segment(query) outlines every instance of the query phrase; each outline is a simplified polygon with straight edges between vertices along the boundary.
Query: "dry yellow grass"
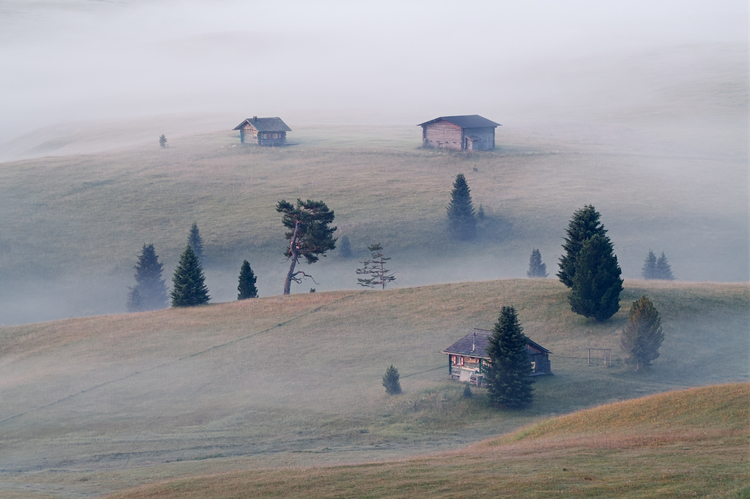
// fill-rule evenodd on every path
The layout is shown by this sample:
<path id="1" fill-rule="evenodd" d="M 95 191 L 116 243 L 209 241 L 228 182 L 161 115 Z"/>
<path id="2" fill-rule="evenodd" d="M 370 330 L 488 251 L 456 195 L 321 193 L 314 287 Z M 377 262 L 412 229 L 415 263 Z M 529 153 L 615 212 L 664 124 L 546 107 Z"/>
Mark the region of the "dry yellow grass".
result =
<path id="1" fill-rule="evenodd" d="M 201 477 L 148 486 L 107 496 L 113 499 L 290 497 L 318 498 L 371 497 L 407 498 L 416 497 L 544 497 L 559 493 L 580 497 L 657 497 L 691 495 L 719 497 L 738 492 L 750 481 L 750 471 L 747 465 L 749 429 L 748 414 L 749 384 L 733 384 L 674 392 L 596 408 L 549 421 L 506 437 L 502 442 L 489 442 L 460 451 L 417 459 L 355 466 L 248 471 Z M 689 407 L 701 409 L 695 414 Z"/>
<path id="2" fill-rule="evenodd" d="M 746 358 L 726 352 L 747 350 L 750 294 L 746 285 L 626 281 L 622 312 L 603 325 L 570 313 L 565 289 L 558 281 L 525 279 L 461 283 L 377 291 L 323 292 L 271 297 L 194 308 L 86 318 L 0 328 L 0 430 L 2 434 L 0 462 L 1 491 L 30 487 L 39 495 L 59 487 L 68 495 L 103 493 L 165 479 L 243 469 L 380 461 L 460 448 L 486 437 L 507 433 L 539 419 L 605 403 L 688 386 L 748 379 Z M 462 386 L 446 381 L 446 357 L 440 351 L 473 327 L 492 327 L 503 304 L 516 306 L 526 334 L 551 350 L 554 376 L 536 379 L 534 405 L 525 411 L 503 411 L 488 407 L 483 389 L 470 399 L 461 398 Z M 629 303 L 645 292 L 663 314 L 666 339 L 654 367 L 635 374 L 623 369 L 617 344 Z M 404 396 L 386 397 L 379 380 L 391 362 L 400 370 Z M 613 347 L 615 367 L 587 366 L 586 347 Z"/>

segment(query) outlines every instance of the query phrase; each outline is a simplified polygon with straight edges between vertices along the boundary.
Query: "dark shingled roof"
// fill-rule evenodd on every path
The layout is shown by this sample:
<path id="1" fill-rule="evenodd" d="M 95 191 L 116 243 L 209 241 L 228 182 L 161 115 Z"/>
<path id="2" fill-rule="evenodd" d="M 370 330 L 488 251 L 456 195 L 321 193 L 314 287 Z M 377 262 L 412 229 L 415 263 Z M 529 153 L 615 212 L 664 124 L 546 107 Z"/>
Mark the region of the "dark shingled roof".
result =
<path id="1" fill-rule="evenodd" d="M 259 132 L 271 132 L 292 131 L 279 117 L 260 118 L 254 117 L 245 120 L 233 129 L 235 130 L 239 130 L 247 124 L 249 124 Z"/>
<path id="2" fill-rule="evenodd" d="M 462 115 L 460 116 L 447 116 L 441 117 L 422 123 L 416 126 L 423 126 L 441 121 L 445 121 L 457 125 L 463 129 L 472 128 L 481 128 L 503 126 L 499 124 L 478 115 Z"/>
<path id="3" fill-rule="evenodd" d="M 443 351 L 446 354 L 462 355 L 489 359 L 486 350 L 488 343 L 488 339 L 493 333 L 493 331 L 480 329 L 475 328 L 468 334 Z M 545 348 L 529 339 L 527 339 L 527 345 L 544 353 L 551 354 L 551 352 Z M 476 341 L 473 334 L 476 333 Z"/>

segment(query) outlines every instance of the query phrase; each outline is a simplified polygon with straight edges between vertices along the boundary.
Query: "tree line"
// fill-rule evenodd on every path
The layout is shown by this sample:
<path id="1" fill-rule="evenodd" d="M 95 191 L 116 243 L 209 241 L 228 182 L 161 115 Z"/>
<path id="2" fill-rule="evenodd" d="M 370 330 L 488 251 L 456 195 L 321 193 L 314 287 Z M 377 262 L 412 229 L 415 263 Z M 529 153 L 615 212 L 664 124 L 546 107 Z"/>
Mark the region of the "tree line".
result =
<path id="1" fill-rule="evenodd" d="M 135 312 L 155 310 L 166 308 L 169 298 L 172 307 L 186 307 L 207 304 L 210 300 L 203 270 L 203 243 L 197 223 L 193 223 L 188 236 L 186 247 L 173 274 L 171 290 L 168 294 L 165 281 L 162 277 L 163 265 L 159 261 L 153 244 L 144 244 L 135 267 L 136 272 L 134 276 L 137 285 L 128 288 L 127 308 L 129 312 Z M 244 260 L 240 270 L 238 290 L 238 300 L 258 297 L 256 278 L 247 260 Z"/>

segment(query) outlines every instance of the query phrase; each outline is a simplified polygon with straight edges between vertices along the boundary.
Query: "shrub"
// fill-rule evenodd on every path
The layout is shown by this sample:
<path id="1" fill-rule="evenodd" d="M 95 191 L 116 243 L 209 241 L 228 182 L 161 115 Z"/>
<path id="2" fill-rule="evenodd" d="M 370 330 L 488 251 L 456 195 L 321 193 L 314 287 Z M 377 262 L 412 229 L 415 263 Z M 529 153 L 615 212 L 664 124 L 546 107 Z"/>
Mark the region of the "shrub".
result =
<path id="1" fill-rule="evenodd" d="M 402 391 L 399 380 L 400 377 L 397 369 L 392 365 L 386 370 L 386 371 L 382 379 L 382 383 L 385 388 L 387 394 L 392 395 L 396 394 L 400 394 Z"/>

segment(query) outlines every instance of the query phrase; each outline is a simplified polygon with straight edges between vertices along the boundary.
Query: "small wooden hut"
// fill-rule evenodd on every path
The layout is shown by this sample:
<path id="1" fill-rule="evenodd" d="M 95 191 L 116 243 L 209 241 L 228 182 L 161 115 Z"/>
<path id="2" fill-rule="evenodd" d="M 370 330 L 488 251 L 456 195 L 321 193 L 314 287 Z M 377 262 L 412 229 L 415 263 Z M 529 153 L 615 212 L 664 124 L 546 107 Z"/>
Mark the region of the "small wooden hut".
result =
<path id="1" fill-rule="evenodd" d="M 486 366 L 492 362 L 486 352 L 489 337 L 493 335 L 493 331 L 476 328 L 442 352 L 448 356 L 448 370 L 449 376 L 460 381 L 470 382 L 481 386 Z M 531 366 L 531 376 L 551 374 L 551 367 L 549 355 L 553 353 L 528 338 L 526 348 Z"/>
<path id="2" fill-rule="evenodd" d="M 256 116 L 245 120 L 233 129 L 240 131 L 241 144 L 250 143 L 255 143 L 262 146 L 277 146 L 286 144 L 286 132 L 292 130 L 278 117 L 259 118 Z"/>
<path id="3" fill-rule="evenodd" d="M 491 150 L 495 148 L 495 128 L 501 125 L 478 115 L 464 115 L 460 116 L 449 116 L 441 117 L 419 124 L 423 129 L 422 137 L 423 147 L 473 151 L 478 150 Z"/>

